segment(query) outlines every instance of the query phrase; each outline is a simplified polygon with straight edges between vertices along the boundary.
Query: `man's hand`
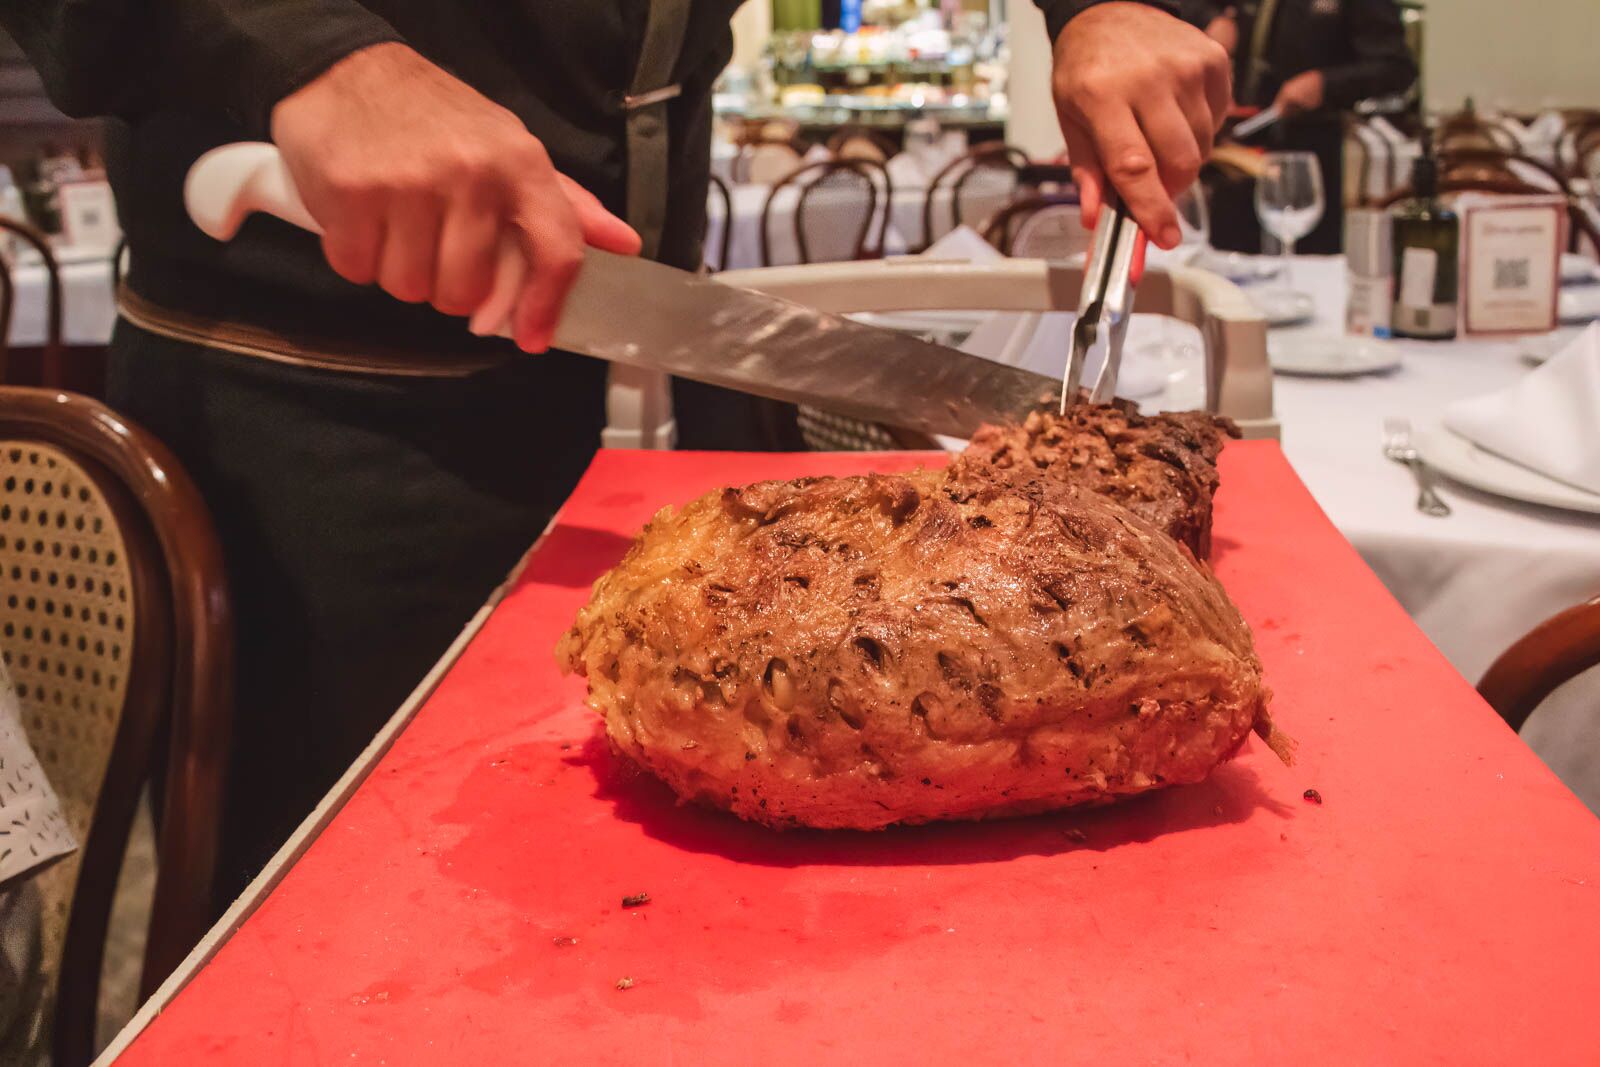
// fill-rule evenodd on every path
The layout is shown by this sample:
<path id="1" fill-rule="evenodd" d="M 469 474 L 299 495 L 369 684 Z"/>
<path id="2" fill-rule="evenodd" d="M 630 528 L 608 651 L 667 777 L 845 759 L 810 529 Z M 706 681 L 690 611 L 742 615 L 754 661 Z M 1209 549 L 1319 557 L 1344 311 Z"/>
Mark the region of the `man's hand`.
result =
<path id="1" fill-rule="evenodd" d="M 399 300 L 430 303 L 445 314 L 469 315 L 483 303 L 493 285 L 502 235 L 510 235 L 527 260 L 526 278 L 512 322 L 515 341 L 528 352 L 547 349 L 565 297 L 577 274 L 585 244 L 628 255 L 639 252 L 639 237 L 586 191 L 556 171 L 544 147 L 512 114 L 401 44 L 382 44 L 355 52 L 276 105 L 271 116 L 272 133 L 313 217 L 322 226 L 324 255 L 337 273 L 358 285 L 375 282 Z"/>
<path id="2" fill-rule="evenodd" d="M 1230 7 L 1210 21 L 1205 30 L 1207 36 L 1221 44 L 1230 56 L 1236 53 L 1239 40 L 1239 31 L 1235 9 Z"/>
<path id="3" fill-rule="evenodd" d="M 1081 199 L 1085 225 L 1095 225 L 1109 179 L 1143 229 L 1160 247 L 1174 248 L 1182 238 L 1172 196 L 1192 184 L 1208 155 L 1231 101 L 1231 70 L 1226 50 L 1203 32 L 1159 10 L 1139 3 L 1111 2 L 1095 5 L 1072 19 L 1058 37 L 1054 54 L 1054 95 Z"/>
<path id="4" fill-rule="evenodd" d="M 1285 116 L 1320 108 L 1324 102 L 1325 80 L 1321 71 L 1309 70 L 1291 78 L 1283 84 L 1273 104 Z"/>

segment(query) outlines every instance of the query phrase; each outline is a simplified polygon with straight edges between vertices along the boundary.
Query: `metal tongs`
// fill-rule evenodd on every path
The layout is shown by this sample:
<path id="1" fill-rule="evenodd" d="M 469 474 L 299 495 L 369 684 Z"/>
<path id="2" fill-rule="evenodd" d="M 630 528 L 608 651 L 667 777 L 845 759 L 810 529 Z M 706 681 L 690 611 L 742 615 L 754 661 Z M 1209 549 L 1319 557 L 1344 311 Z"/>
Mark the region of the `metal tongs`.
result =
<path id="1" fill-rule="evenodd" d="M 1125 337 L 1132 310 L 1133 298 L 1132 270 L 1141 231 L 1118 196 L 1108 192 L 1086 263 L 1078 317 L 1073 330 L 1071 352 L 1064 377 L 1059 413 L 1065 415 L 1070 406 L 1078 402 L 1088 355 L 1103 336 L 1107 345 L 1105 359 L 1087 399 L 1091 403 L 1108 403 L 1115 393 Z"/>

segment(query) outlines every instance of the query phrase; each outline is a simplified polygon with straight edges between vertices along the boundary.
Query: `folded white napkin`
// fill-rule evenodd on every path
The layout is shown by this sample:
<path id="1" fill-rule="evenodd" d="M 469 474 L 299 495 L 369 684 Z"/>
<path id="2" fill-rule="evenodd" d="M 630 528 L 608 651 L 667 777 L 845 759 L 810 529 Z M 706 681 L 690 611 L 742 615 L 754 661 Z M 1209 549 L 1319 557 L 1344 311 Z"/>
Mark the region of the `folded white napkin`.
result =
<path id="1" fill-rule="evenodd" d="M 1516 384 L 1499 392 L 1458 402 L 1445 409 L 1445 426 L 1489 451 L 1569 485 L 1600 494 L 1600 323 L 1596 323 L 1538 368 L 1525 374 Z"/>
<path id="2" fill-rule="evenodd" d="M 945 234 L 931 244 L 921 255 L 928 258 L 947 260 L 963 260 L 975 263 L 985 263 L 1004 260 L 1003 254 L 987 241 L 971 227 L 963 224 Z"/>

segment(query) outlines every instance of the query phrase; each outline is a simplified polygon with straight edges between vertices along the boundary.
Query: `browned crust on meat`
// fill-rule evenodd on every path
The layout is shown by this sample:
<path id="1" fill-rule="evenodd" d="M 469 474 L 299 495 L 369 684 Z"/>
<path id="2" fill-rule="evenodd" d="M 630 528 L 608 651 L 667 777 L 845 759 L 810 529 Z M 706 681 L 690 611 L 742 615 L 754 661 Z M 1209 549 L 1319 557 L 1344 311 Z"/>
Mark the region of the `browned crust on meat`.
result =
<path id="1" fill-rule="evenodd" d="M 1142 416 L 1126 403 L 1107 405 L 1075 404 L 1065 416 L 1043 411 L 1032 413 L 1022 424 L 982 426 L 963 455 L 965 459 L 1020 473 L 1043 475 L 1106 495 L 1187 545 L 1199 559 L 1209 558 L 1213 496 L 1219 483 L 1216 461 L 1227 439 L 1240 435 L 1231 420 L 1198 412 Z"/>
<path id="2" fill-rule="evenodd" d="M 772 826 L 863 827 L 1030 812 L 1101 801 L 1203 778 L 1258 725 L 1269 731 L 1261 673 L 1248 628 L 1211 573 L 1184 547 L 1139 515 L 1177 482 L 1144 473 L 1148 464 L 1183 470 L 1185 491 L 1214 488 L 1215 448 L 1203 428 L 1151 434 L 1142 422 L 1102 416 L 1084 467 L 1105 475 L 1092 494 L 1055 475 L 1028 478 L 996 461 L 998 447 L 937 472 L 763 483 L 714 493 L 655 517 L 618 567 L 602 578 L 556 653 L 565 667 L 588 676 L 590 699 L 616 748 L 660 776 L 679 794 Z M 1128 509 L 1113 502 L 1105 454 L 1130 479 Z M 1048 418 L 1023 431 L 1046 453 L 1056 446 Z M 1164 447 L 1189 454 L 1176 465 L 1150 455 Z M 1036 467 L 1032 445 L 1017 457 Z M 1182 529 L 1197 537 L 1197 517 Z"/>

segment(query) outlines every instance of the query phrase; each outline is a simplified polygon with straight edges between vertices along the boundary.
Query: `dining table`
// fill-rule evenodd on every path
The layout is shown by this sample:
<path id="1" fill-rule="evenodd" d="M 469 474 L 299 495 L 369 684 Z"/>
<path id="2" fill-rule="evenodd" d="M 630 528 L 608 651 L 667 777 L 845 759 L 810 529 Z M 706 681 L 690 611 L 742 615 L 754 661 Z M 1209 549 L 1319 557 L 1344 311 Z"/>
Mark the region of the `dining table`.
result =
<path id="1" fill-rule="evenodd" d="M 1331 522 L 1275 441 L 1243 441 L 1223 451 L 1214 527 L 1213 570 L 1253 629 L 1278 725 L 1298 742 L 1289 765 L 1254 738 L 1203 783 L 1158 791 L 1114 805 L 1023 818 L 858 831 L 771 830 L 676 800 L 667 788 L 613 754 L 579 677 L 562 676 L 552 651 L 591 589 L 657 508 L 750 480 L 897 471 L 945 462 L 943 453 L 767 454 L 602 451 L 549 529 L 335 789 L 101 1057 L 101 1064 L 688 1064 L 1208 1062 L 1590 1063 L 1596 1046 L 1588 1019 L 1600 990 L 1600 823 L 1500 720 L 1410 618 Z"/>
<path id="2" fill-rule="evenodd" d="M 1562 294 L 1569 321 L 1550 334 L 1488 338 L 1462 336 L 1448 342 L 1368 339 L 1389 369 L 1371 373 L 1316 377 L 1276 370 L 1272 396 L 1284 454 L 1327 516 L 1463 676 L 1475 682 L 1502 652 L 1541 622 L 1600 594 L 1600 516 L 1499 496 L 1441 477 L 1439 490 L 1451 509 L 1449 517 L 1426 516 L 1418 508 L 1413 473 L 1384 455 L 1386 421 L 1404 418 L 1421 434 L 1439 423 L 1450 404 L 1507 388 L 1535 369 L 1533 364 L 1577 340 L 1586 327 L 1586 308 L 1600 319 L 1600 280 Z M 1346 271 L 1342 256 L 1295 256 L 1284 275 L 1281 258 L 1229 257 L 1227 267 L 1263 305 L 1285 303 L 1274 290 L 1290 288 L 1310 298 L 1302 321 L 1268 331 L 1269 356 L 1286 365 L 1292 347 L 1345 342 Z M 1193 328 L 1162 316 L 1137 313 L 1129 326 L 1120 378 L 1121 393 L 1148 411 L 1195 409 L 1205 404 L 1200 336 Z M 873 316 L 877 324 L 916 329 L 989 358 L 1006 354 L 1027 369 L 1059 379 L 1072 334 L 1072 315 L 1049 313 L 1030 326 L 1019 313 L 945 313 L 945 318 L 925 313 Z M 1590 808 L 1600 813 L 1600 670 L 1562 686 L 1523 727 L 1522 737 Z M 1215 262 L 1203 248 L 1151 254 L 1154 268 L 1180 259 L 1202 267 Z M 1027 343 L 1016 342 L 1018 328 L 1035 331 Z"/>
<path id="3" fill-rule="evenodd" d="M 62 340 L 68 346 L 93 347 L 108 345 L 117 315 L 112 280 L 111 252 L 97 249 L 62 249 L 57 252 L 61 284 Z M 14 292 L 12 316 L 7 337 L 11 348 L 30 348 L 43 346 L 48 338 L 49 282 L 47 270 L 37 256 L 20 258 L 10 269 Z"/>
<path id="4" fill-rule="evenodd" d="M 1506 388 L 1534 369 L 1531 359 L 1548 356 L 1579 336 L 1585 325 L 1576 318 L 1549 335 L 1485 338 L 1463 337 L 1447 342 L 1396 340 L 1377 342 L 1399 354 L 1400 364 L 1390 371 L 1342 378 L 1275 375 L 1274 397 L 1285 454 L 1320 506 L 1428 637 L 1469 681 L 1476 681 L 1503 651 L 1543 620 L 1600 594 L 1600 515 L 1561 510 L 1498 496 L 1445 478 L 1439 488 L 1453 514 L 1439 519 L 1418 511 L 1412 473 L 1382 453 L 1385 419 L 1406 418 L 1417 428 L 1438 423 L 1451 403 Z M 1556 692 L 1523 727 L 1522 737 L 1594 811 L 1600 812 L 1600 672 L 1592 672 Z M 1343 257 L 1296 257 L 1290 271 L 1290 282 L 1313 299 L 1313 318 L 1302 325 L 1269 332 L 1269 349 L 1300 337 L 1343 333 L 1347 285 Z M 1577 294 L 1584 307 L 1600 308 L 1600 285 L 1592 284 Z M 1129 335 L 1135 348 L 1147 336 L 1136 322 Z M 1254 283 L 1246 292 L 1281 283 L 1273 279 Z"/>

